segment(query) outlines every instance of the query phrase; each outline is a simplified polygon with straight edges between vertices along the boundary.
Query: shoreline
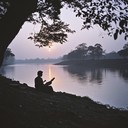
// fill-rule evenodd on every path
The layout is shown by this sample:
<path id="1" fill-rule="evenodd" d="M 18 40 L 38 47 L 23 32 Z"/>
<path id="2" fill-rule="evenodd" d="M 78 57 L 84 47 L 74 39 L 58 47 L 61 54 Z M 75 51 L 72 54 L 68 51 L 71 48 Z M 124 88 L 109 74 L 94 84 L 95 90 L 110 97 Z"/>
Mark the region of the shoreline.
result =
<path id="1" fill-rule="evenodd" d="M 121 67 L 126 68 L 128 68 L 128 59 L 102 59 L 98 60 L 69 60 L 60 62 L 55 64 L 56 65 L 62 65 L 75 66 L 79 66 L 80 65 L 86 68 L 86 67 L 89 68 L 93 68 L 91 67 L 95 68 L 93 67 L 98 68 L 123 68 Z"/>
<path id="2" fill-rule="evenodd" d="M 38 92 L 33 88 L 29 87 L 25 84 L 22 84 L 17 81 L 14 81 L 5 77 L 1 76 L 0 77 L 0 99 L 1 103 L 0 107 L 0 111 L 1 127 L 4 128 L 54 128 L 52 127 L 59 128 L 86 128 L 84 127 L 91 128 L 127 128 L 128 126 L 128 111 L 126 110 L 121 110 L 106 106 L 95 102 L 89 98 L 87 97 L 82 97 L 69 94 L 60 92 L 56 92 L 52 94 L 42 93 L 43 92 Z"/>

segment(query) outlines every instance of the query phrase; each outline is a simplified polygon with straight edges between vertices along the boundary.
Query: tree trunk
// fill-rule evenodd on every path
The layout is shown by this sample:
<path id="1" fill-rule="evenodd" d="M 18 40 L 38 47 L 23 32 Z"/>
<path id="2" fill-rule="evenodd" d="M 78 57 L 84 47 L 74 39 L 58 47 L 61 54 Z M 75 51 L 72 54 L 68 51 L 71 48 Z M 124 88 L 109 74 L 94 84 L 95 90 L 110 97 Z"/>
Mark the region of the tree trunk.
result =
<path id="1" fill-rule="evenodd" d="M 4 57 L 4 54 L 8 46 L 12 41 L 18 33 L 20 29 L 29 16 L 35 11 L 37 6 L 37 1 L 39 0 L 13 0 L 13 2 L 10 2 L 10 5 L 7 11 L 7 12 L 1 20 L 0 18 L 0 65 L 1 67 L 2 63 Z"/>

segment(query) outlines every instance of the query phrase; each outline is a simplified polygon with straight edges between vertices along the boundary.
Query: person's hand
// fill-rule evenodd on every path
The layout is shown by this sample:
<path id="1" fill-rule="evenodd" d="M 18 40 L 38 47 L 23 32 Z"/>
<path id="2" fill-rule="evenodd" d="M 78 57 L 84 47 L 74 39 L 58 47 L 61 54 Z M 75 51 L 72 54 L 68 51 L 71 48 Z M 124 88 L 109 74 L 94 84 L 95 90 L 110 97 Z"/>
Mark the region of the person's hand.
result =
<path id="1" fill-rule="evenodd" d="M 52 84 L 51 83 L 53 82 L 49 81 L 44 85 L 48 86 Z"/>

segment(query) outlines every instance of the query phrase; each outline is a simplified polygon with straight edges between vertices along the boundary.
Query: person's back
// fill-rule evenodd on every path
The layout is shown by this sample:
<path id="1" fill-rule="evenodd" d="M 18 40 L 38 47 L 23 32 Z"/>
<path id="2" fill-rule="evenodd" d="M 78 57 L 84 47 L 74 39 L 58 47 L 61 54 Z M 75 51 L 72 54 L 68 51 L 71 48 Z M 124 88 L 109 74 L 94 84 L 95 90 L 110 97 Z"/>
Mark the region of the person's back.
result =
<path id="1" fill-rule="evenodd" d="M 37 73 L 37 77 L 35 79 L 35 87 L 37 90 L 49 93 L 54 92 L 52 86 L 49 86 L 55 78 L 51 79 L 50 81 L 45 83 L 45 84 L 43 83 L 47 80 L 43 81 L 44 80 L 40 77 L 42 77 L 42 73 L 44 73 L 42 71 L 38 71 Z"/>
<path id="2" fill-rule="evenodd" d="M 37 76 L 35 79 L 35 88 L 37 89 L 41 89 L 42 87 L 43 85 L 44 87 L 43 81 L 41 77 Z"/>

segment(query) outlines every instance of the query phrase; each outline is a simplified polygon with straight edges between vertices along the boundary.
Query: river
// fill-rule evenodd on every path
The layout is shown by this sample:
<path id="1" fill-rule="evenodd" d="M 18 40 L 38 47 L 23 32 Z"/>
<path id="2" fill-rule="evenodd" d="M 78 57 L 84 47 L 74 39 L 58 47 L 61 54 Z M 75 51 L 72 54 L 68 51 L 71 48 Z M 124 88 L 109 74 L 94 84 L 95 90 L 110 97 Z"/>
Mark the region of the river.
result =
<path id="1" fill-rule="evenodd" d="M 34 78 L 36 77 L 37 73 L 38 70 L 42 70 L 44 72 L 43 75 L 43 79 L 48 81 L 54 77 L 55 77 L 55 80 L 54 80 L 52 85 L 55 91 L 59 91 L 77 95 L 78 96 L 86 96 L 97 102 L 119 108 L 127 108 L 128 110 L 128 70 L 120 69 L 103 69 L 98 68 L 98 69 L 94 68 L 86 69 L 88 68 L 76 67 L 72 67 L 48 64 L 18 64 L 14 65 L 10 65 L 6 66 L 1 69 L 1 74 L 7 77 L 16 80 L 21 82 L 19 83 L 27 83 L 28 86 L 34 87 Z"/>

